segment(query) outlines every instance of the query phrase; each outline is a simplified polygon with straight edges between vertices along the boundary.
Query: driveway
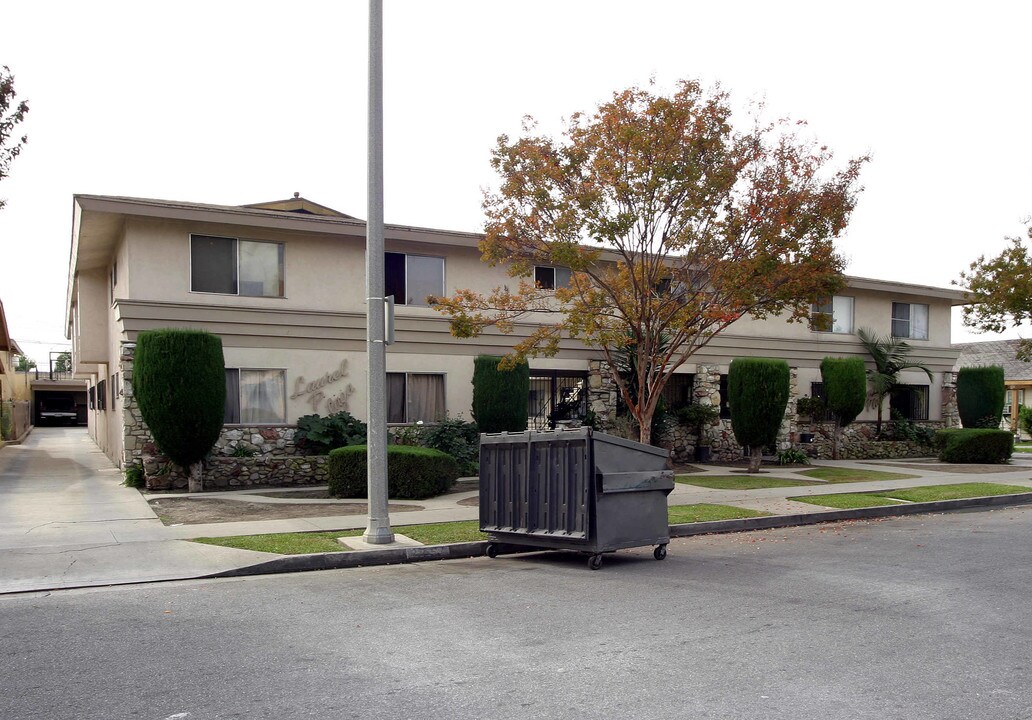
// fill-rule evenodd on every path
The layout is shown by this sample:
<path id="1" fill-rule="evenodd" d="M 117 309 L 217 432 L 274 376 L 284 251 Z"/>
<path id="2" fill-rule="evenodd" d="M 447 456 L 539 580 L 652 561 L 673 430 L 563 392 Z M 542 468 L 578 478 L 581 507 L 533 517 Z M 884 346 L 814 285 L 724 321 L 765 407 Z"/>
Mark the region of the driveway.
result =
<path id="1" fill-rule="evenodd" d="M 35 428 L 23 444 L 5 446 L 0 452 L 0 593 L 119 582 L 160 580 L 203 575 L 270 557 L 266 554 L 197 545 L 172 538 L 138 490 L 121 486 L 122 476 L 82 428 Z"/>

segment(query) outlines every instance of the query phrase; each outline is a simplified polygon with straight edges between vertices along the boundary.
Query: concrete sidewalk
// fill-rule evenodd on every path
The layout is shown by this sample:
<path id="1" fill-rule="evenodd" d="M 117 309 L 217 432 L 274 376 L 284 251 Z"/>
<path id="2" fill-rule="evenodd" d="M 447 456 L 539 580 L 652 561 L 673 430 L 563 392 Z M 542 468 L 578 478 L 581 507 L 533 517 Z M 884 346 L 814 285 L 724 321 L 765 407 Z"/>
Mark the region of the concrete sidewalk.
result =
<path id="1" fill-rule="evenodd" d="M 273 504 L 326 504 L 326 516 L 291 519 L 164 526 L 147 503 L 148 497 L 176 498 L 175 494 L 146 495 L 121 485 L 121 476 L 82 428 L 36 428 L 24 444 L 0 449 L 0 594 L 47 589 L 193 578 L 232 571 L 272 560 L 281 556 L 187 542 L 187 538 L 358 529 L 366 527 L 366 515 L 334 515 L 335 501 L 262 497 L 263 489 L 204 494 L 205 498 Z M 792 496 L 882 490 L 925 485 L 984 481 L 1032 487 L 1032 458 L 1016 457 L 1011 465 L 974 468 L 912 461 L 820 461 L 809 467 L 848 467 L 904 473 L 915 477 L 899 480 L 773 488 L 739 491 L 710 489 L 679 483 L 667 499 L 670 505 L 705 503 L 732 505 L 782 515 L 815 514 L 827 509 L 787 499 Z M 422 501 L 406 502 L 424 509 L 391 514 L 392 526 L 478 519 L 478 507 L 458 504 L 478 494 L 475 489 Z M 808 467 L 782 468 L 765 466 L 762 478 L 813 479 L 798 475 Z M 695 477 L 733 474 L 733 468 L 706 465 Z"/>

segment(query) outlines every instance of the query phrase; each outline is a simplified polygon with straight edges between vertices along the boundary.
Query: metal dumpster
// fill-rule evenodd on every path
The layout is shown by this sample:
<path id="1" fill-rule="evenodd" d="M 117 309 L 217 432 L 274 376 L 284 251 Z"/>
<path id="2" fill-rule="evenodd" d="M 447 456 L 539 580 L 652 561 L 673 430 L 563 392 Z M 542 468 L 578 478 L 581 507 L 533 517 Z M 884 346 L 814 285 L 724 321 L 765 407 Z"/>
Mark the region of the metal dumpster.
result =
<path id="1" fill-rule="evenodd" d="M 668 451 L 585 428 L 569 430 L 482 434 L 480 441 L 480 529 L 492 537 L 486 554 L 494 558 L 504 545 L 511 545 L 580 551 L 591 555 L 588 564 L 593 570 L 601 567 L 603 553 L 631 547 L 655 545 L 654 558 L 665 559 L 669 533 L 666 497 L 674 487 L 673 472 L 666 469 Z"/>

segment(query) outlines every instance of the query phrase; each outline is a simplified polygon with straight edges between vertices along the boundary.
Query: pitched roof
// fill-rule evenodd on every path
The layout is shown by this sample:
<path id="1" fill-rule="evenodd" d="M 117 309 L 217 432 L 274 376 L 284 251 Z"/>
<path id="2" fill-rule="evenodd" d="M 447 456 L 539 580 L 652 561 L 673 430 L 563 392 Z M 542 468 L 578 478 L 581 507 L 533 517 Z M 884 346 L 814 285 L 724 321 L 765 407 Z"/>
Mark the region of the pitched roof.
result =
<path id="1" fill-rule="evenodd" d="M 310 215 L 317 215 L 350 219 L 358 219 L 353 216 L 341 212 L 306 199 L 295 193 L 293 197 L 289 199 L 242 205 L 240 207 L 287 212 Z"/>
<path id="2" fill-rule="evenodd" d="M 1032 363 L 1019 360 L 1015 357 L 1017 348 L 1022 340 L 1000 340 L 972 343 L 953 344 L 953 348 L 961 351 L 956 368 L 995 365 L 1004 367 L 1004 375 L 1006 380 L 1032 380 Z"/>

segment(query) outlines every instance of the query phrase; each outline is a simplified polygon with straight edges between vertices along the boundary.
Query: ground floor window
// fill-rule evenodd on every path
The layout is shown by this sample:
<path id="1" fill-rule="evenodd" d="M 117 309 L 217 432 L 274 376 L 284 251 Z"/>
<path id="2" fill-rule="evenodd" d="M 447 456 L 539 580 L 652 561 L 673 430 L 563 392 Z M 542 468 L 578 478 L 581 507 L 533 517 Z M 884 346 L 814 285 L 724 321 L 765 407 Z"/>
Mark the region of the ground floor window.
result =
<path id="1" fill-rule="evenodd" d="M 387 373 L 387 423 L 439 422 L 446 417 L 444 379 L 444 374 L 422 373 Z"/>
<path id="2" fill-rule="evenodd" d="M 898 385 L 892 392 L 890 396 L 890 411 L 899 413 L 906 419 L 912 421 L 923 421 L 928 420 L 929 408 L 929 385 Z"/>
<path id="3" fill-rule="evenodd" d="M 675 374 L 670 376 L 662 391 L 661 396 L 667 410 L 674 410 L 692 404 L 694 400 L 694 374 Z"/>
<path id="4" fill-rule="evenodd" d="M 226 396 L 224 422 L 228 424 L 282 424 L 286 422 L 286 394 L 285 369 L 271 369 L 225 368 Z"/>
<path id="5" fill-rule="evenodd" d="M 719 408 L 719 417 L 723 419 L 727 419 L 731 417 L 729 398 L 728 374 L 721 374 L 719 382 L 720 405 Z"/>
<path id="6" fill-rule="evenodd" d="M 551 370 L 540 370 L 530 369 L 530 390 L 528 404 L 528 428 L 534 430 L 554 429 L 558 425 L 573 421 L 583 421 L 587 414 L 587 371 Z"/>

